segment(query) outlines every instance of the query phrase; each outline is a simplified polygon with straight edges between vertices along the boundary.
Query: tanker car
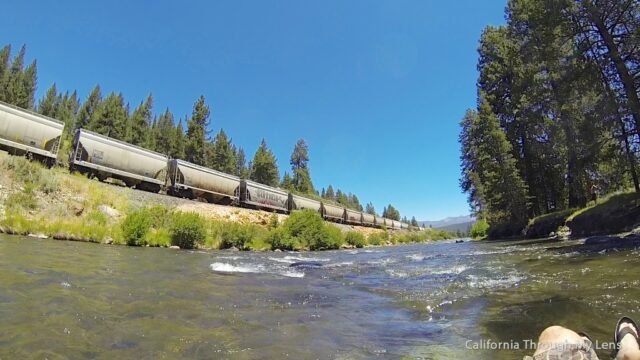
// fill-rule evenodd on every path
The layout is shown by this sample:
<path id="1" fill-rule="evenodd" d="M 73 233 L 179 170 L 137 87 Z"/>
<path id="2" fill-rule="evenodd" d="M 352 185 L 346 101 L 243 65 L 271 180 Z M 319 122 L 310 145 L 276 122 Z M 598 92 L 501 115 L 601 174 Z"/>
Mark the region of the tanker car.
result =
<path id="1" fill-rule="evenodd" d="M 382 227 L 393 229 L 408 229 L 409 225 L 405 223 L 351 209 L 325 201 L 321 201 L 238 177 L 178 159 L 172 159 L 165 155 L 134 145 L 83 129 L 77 129 L 74 135 L 69 162 L 70 170 L 80 172 L 103 181 L 109 178 L 121 180 L 126 186 L 153 192 L 165 191 L 169 195 L 192 199 L 201 199 L 211 203 L 239 206 L 283 213 L 306 209 L 318 212 L 325 220 L 354 225 Z M 0 147 L 14 154 L 26 154 L 40 159 L 51 165 L 55 164 L 64 127 L 62 122 L 13 106 L 0 102 Z"/>

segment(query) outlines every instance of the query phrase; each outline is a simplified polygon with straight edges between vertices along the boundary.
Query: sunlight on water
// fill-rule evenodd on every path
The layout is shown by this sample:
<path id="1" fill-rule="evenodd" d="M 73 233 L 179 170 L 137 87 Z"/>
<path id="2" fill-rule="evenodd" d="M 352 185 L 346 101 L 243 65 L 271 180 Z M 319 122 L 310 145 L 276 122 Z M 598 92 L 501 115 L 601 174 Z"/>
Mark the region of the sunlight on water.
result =
<path id="1" fill-rule="evenodd" d="M 637 318 L 640 307 L 639 250 L 590 254 L 563 254 L 545 249 L 556 244 L 535 242 L 463 243 L 444 242 L 431 244 L 312 253 L 266 253 L 179 251 L 48 241 L 1 236 L 0 249 L 0 358 L 106 357 L 111 358 L 299 358 L 362 359 L 366 358 L 485 359 L 516 359 L 532 352 L 521 349 L 501 350 L 468 349 L 469 341 L 520 342 L 535 338 L 543 328 L 556 323 L 589 333 L 595 340 L 608 341 L 616 318 L 624 314 Z"/>

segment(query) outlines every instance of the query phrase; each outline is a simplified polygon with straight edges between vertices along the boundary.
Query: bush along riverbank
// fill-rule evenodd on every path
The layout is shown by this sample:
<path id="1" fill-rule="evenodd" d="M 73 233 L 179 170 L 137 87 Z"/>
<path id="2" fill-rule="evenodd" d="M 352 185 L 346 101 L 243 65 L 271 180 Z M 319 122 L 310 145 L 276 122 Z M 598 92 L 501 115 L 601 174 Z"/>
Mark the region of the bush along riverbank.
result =
<path id="1" fill-rule="evenodd" d="M 314 211 L 299 211 L 288 216 L 253 210 L 207 204 L 129 189 L 88 179 L 82 175 L 72 174 L 61 168 L 48 169 L 35 162 L 1 153 L 0 162 L 0 232 L 38 237 L 135 246 L 147 246 L 216 249 L 263 250 L 322 250 L 419 242 L 451 238 L 447 232 L 434 230 L 397 232 L 361 227 L 354 227 L 326 222 Z"/>

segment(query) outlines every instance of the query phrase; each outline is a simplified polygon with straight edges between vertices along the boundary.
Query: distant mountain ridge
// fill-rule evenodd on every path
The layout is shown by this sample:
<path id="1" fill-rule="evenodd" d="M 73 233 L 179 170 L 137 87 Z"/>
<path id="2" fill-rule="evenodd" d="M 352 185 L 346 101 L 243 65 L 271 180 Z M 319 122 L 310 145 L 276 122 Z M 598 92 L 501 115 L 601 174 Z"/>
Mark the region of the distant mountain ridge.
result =
<path id="1" fill-rule="evenodd" d="M 468 215 L 463 216 L 449 217 L 444 219 L 435 221 L 419 221 L 420 226 L 439 228 L 451 227 L 455 225 L 461 225 L 459 224 L 469 225 L 475 222 L 475 217 Z"/>

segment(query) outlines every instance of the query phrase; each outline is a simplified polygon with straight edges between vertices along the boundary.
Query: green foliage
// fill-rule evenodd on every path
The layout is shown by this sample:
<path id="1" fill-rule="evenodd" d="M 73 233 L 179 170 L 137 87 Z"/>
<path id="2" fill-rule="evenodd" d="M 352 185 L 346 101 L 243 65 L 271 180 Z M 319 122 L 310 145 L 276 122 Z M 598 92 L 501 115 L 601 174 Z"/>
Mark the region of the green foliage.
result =
<path id="1" fill-rule="evenodd" d="M 26 46 L 22 47 L 19 52 L 12 61 L 10 59 L 11 47 L 7 45 L 0 52 L 0 100 L 16 106 L 28 109 L 33 109 L 34 105 L 34 96 L 37 84 L 37 71 L 36 60 L 25 68 L 24 66 L 25 62 Z"/>
<path id="2" fill-rule="evenodd" d="M 361 248 L 365 246 L 366 245 L 366 241 L 364 235 L 358 232 L 354 231 L 350 231 L 346 233 L 345 238 L 346 243 L 353 246 L 357 248 Z"/>
<path id="3" fill-rule="evenodd" d="M 589 187 L 596 181 L 606 193 L 621 190 L 632 184 L 640 191 L 637 154 L 634 148 L 640 124 L 640 101 L 636 78 L 640 55 L 638 41 L 630 41 L 640 29 L 638 18 L 640 3 L 635 1 L 559 2 L 553 6 L 541 1 L 515 0 L 509 2 L 506 11 L 507 24 L 503 26 L 487 26 L 480 40 L 478 66 L 478 113 L 468 112 L 463 121 L 460 139 L 462 147 L 462 189 L 469 194 L 469 202 L 473 211 L 486 217 L 491 227 L 489 234 L 517 234 L 527 218 L 584 207 L 589 199 Z M 561 220 L 562 216 L 537 219 L 528 230 L 532 236 L 540 236 Z"/>
<path id="4" fill-rule="evenodd" d="M 313 250 L 320 250 L 337 249 L 343 244 L 344 239 L 339 229 L 331 224 L 325 222 L 317 212 L 308 209 L 294 212 L 285 220 L 281 226 L 271 231 L 267 239 L 271 244 L 273 249 L 292 250 L 306 249 Z"/>
<path id="5" fill-rule="evenodd" d="M 224 225 L 221 235 L 220 249 L 225 249 L 234 247 L 241 250 L 247 250 L 250 242 L 261 234 L 260 228 L 254 225 L 247 225 L 235 223 L 228 223 Z"/>
<path id="6" fill-rule="evenodd" d="M 371 245 L 377 246 L 384 245 L 390 240 L 389 234 L 386 230 L 381 232 L 371 233 L 368 237 L 367 242 Z"/>
<path id="7" fill-rule="evenodd" d="M 134 246 L 142 246 L 152 244 L 157 246 L 166 242 L 154 240 L 149 235 L 151 231 L 156 234 L 160 233 L 160 236 L 165 236 L 167 232 L 166 228 L 172 224 L 174 214 L 162 206 L 153 206 L 151 207 L 137 210 L 129 213 L 121 225 L 123 239 L 127 245 Z"/>
<path id="8" fill-rule="evenodd" d="M 187 161 L 200 165 L 206 165 L 205 158 L 205 142 L 207 135 L 207 128 L 209 124 L 209 119 L 210 111 L 208 105 L 206 105 L 204 96 L 201 95 L 194 105 L 191 118 L 188 120 L 186 138 L 187 142 L 185 150 Z"/>
<path id="9" fill-rule="evenodd" d="M 309 159 L 308 146 L 304 140 L 300 138 L 297 142 L 291 155 L 290 162 L 293 175 L 291 182 L 293 189 L 303 194 L 311 193 L 315 193 L 309 170 L 308 163 Z"/>
<path id="10" fill-rule="evenodd" d="M 398 210 L 394 208 L 390 203 L 388 206 L 383 209 L 383 211 L 382 216 L 388 219 L 396 220 L 399 221 L 400 219 L 400 214 Z"/>
<path id="11" fill-rule="evenodd" d="M 470 230 L 470 236 L 475 239 L 484 238 L 487 234 L 489 229 L 489 225 L 486 220 L 482 219 L 477 220 L 472 226 Z"/>
<path id="12" fill-rule="evenodd" d="M 86 128 L 89 124 L 92 118 L 95 111 L 99 108 L 102 101 L 102 95 L 100 86 L 96 85 L 90 94 L 87 99 L 82 105 L 78 113 L 75 124 L 75 128 Z"/>
<path id="13" fill-rule="evenodd" d="M 123 94 L 110 93 L 96 108 L 91 115 L 87 128 L 92 131 L 120 140 L 125 140 L 127 130 L 128 114 L 128 110 L 125 104 Z"/>
<path id="14" fill-rule="evenodd" d="M 138 108 L 135 109 L 127 124 L 126 135 L 126 141 L 135 145 L 142 146 L 147 144 L 149 135 L 150 125 L 152 124 L 153 112 L 152 114 L 153 99 L 151 95 L 149 95 L 145 102 L 141 103 Z"/>
<path id="15" fill-rule="evenodd" d="M 37 190 L 47 194 L 51 194 L 59 190 L 60 186 L 59 182 L 56 176 L 52 174 L 39 163 L 34 161 L 30 161 L 25 158 L 17 156 L 8 156 L 2 160 L 2 167 L 10 173 L 14 180 L 24 185 L 24 191 L 25 193 Z"/>
<path id="16" fill-rule="evenodd" d="M 5 207 L 9 210 L 18 212 L 22 209 L 27 210 L 33 210 L 37 209 L 38 205 L 37 199 L 33 191 L 33 185 L 28 184 L 23 187 L 23 190 L 10 194 L 5 200 Z"/>
<path id="17" fill-rule="evenodd" d="M 127 245 L 134 246 L 141 246 L 145 245 L 145 237 L 152 225 L 151 218 L 145 211 L 137 211 L 127 215 L 127 216 L 121 225 L 123 238 Z"/>
<path id="18" fill-rule="evenodd" d="M 203 244 L 206 236 L 206 227 L 204 219 L 200 215 L 193 213 L 176 212 L 173 217 L 172 223 L 170 228 L 171 240 L 172 245 L 178 246 L 184 249 L 194 249 L 198 244 Z"/>
<path id="19" fill-rule="evenodd" d="M 270 229 L 274 229 L 279 227 L 279 219 L 277 214 L 276 213 L 272 213 L 269 220 L 268 227 Z"/>
<path id="20" fill-rule="evenodd" d="M 278 249 L 283 250 L 290 251 L 297 250 L 301 250 L 300 244 L 292 237 L 290 233 L 287 229 L 283 227 L 279 227 L 270 231 L 267 237 L 266 241 L 271 244 L 271 248 L 274 250 Z"/>
<path id="21" fill-rule="evenodd" d="M 267 146 L 266 141 L 263 139 L 253 158 L 251 172 L 250 176 L 251 180 L 270 186 L 277 187 L 279 183 L 279 175 L 275 156 Z"/>
<path id="22" fill-rule="evenodd" d="M 211 153 L 207 157 L 207 165 L 212 169 L 231 174 L 236 174 L 237 170 L 237 162 L 235 149 L 233 147 L 230 140 L 222 129 L 217 134 L 211 147 Z"/>

